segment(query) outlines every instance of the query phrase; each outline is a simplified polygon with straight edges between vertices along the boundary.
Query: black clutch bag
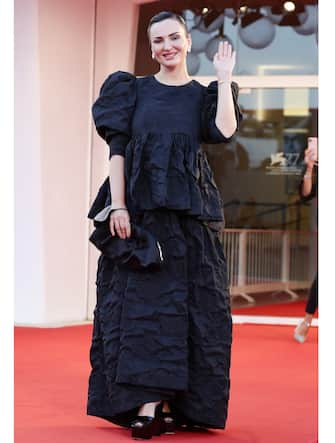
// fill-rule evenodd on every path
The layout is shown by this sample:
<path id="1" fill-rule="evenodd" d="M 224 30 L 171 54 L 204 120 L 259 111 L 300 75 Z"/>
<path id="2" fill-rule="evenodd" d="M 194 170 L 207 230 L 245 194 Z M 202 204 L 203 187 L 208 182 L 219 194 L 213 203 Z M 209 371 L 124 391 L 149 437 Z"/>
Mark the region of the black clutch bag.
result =
<path id="1" fill-rule="evenodd" d="M 131 238 L 122 239 L 116 235 L 112 237 L 109 226 L 109 217 L 101 222 L 94 219 L 94 223 L 95 229 L 89 239 L 104 255 L 113 260 L 115 264 L 129 267 L 138 270 L 142 269 L 159 270 L 164 260 L 161 246 L 151 233 L 142 228 L 142 227 L 131 222 Z"/>

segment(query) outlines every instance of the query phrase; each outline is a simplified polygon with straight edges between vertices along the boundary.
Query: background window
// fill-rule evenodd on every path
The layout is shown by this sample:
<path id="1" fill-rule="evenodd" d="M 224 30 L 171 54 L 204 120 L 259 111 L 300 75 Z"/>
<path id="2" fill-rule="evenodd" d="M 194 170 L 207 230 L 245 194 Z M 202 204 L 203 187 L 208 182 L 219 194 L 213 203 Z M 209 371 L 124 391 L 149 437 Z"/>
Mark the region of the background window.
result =
<path id="1" fill-rule="evenodd" d="M 316 214 L 316 210 L 311 202 L 303 202 L 299 195 L 299 186 L 304 167 L 303 158 L 308 136 L 317 136 L 317 90 L 308 88 L 292 89 L 279 88 L 277 89 L 253 89 L 240 94 L 239 100 L 244 116 L 239 132 L 232 143 L 219 145 L 203 145 L 214 173 L 215 179 L 225 203 L 226 226 L 232 228 L 257 228 L 313 230 Z"/>
<path id="2" fill-rule="evenodd" d="M 220 39 L 228 39 L 237 53 L 237 61 L 234 73 L 238 75 L 317 75 L 318 65 L 318 5 L 305 5 L 305 11 L 296 15 L 302 24 L 298 26 L 282 26 L 278 24 L 284 15 L 273 14 L 270 7 L 266 6 L 253 10 L 243 18 L 236 21 L 236 14 L 233 10 L 228 8 L 207 27 L 200 12 L 182 9 L 184 2 L 180 1 L 180 11 L 185 18 L 192 37 L 192 50 L 188 57 L 188 67 L 190 75 L 203 76 L 214 75 L 212 60 Z M 147 25 L 151 17 L 161 10 L 159 3 L 141 5 L 136 53 L 135 75 L 147 75 L 157 71 L 158 64 L 151 59 L 151 53 L 146 32 Z M 254 17 L 258 13 L 258 19 L 253 21 L 247 17 Z"/>

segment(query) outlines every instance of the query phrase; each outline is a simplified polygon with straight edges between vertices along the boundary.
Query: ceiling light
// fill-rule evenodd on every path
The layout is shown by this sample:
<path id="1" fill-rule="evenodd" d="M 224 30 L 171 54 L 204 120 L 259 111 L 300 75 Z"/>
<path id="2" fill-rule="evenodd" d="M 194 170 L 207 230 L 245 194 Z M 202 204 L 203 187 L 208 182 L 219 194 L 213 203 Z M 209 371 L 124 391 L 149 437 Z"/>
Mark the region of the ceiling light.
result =
<path id="1" fill-rule="evenodd" d="M 304 7 L 296 7 L 294 11 L 289 12 L 285 12 L 282 19 L 278 22 L 278 26 L 290 26 L 294 27 L 301 26 L 306 20 L 307 15 Z"/>
<path id="2" fill-rule="evenodd" d="M 208 13 L 209 9 L 206 7 L 205 6 L 202 10 L 202 14 L 204 14 Z"/>
<path id="3" fill-rule="evenodd" d="M 291 1 L 285 1 L 284 5 L 283 3 L 283 8 L 286 10 L 284 11 L 291 12 L 295 11 L 295 3 Z"/>
<path id="4" fill-rule="evenodd" d="M 246 13 L 247 9 L 248 9 L 247 6 L 241 6 L 240 9 L 241 14 L 242 13 Z"/>

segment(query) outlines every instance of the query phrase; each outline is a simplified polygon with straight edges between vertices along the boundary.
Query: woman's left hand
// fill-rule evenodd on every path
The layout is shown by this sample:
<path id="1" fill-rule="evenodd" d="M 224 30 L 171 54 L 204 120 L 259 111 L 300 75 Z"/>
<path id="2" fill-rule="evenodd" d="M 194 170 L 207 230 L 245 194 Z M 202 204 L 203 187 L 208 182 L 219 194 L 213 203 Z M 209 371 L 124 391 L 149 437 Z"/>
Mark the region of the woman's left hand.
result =
<path id="1" fill-rule="evenodd" d="M 232 73 L 235 65 L 236 59 L 236 52 L 232 50 L 232 46 L 226 41 L 224 42 L 220 41 L 218 48 L 218 52 L 214 56 L 213 62 L 216 73 L 219 80 L 231 81 Z"/>

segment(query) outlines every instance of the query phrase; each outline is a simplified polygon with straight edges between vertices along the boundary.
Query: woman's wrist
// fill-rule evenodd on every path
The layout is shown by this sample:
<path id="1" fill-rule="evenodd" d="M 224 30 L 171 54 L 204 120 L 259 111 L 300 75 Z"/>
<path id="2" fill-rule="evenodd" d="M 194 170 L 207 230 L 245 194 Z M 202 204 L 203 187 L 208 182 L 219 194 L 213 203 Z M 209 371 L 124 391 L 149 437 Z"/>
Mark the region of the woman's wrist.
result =
<path id="1" fill-rule="evenodd" d="M 313 167 L 307 167 L 304 174 L 303 178 L 309 180 L 307 179 L 312 179 L 313 173 Z"/>
<path id="2" fill-rule="evenodd" d="M 231 84 L 232 80 L 232 74 L 227 72 L 223 73 L 217 73 L 217 78 L 218 84 Z"/>
<path id="3" fill-rule="evenodd" d="M 124 199 L 123 198 L 117 199 L 112 197 L 112 205 L 111 203 L 112 208 L 121 207 L 126 207 L 126 204 Z"/>
<path id="4" fill-rule="evenodd" d="M 111 209 L 111 213 L 110 211 L 111 217 L 114 213 L 118 212 L 116 213 L 121 213 L 128 214 L 128 209 L 123 207 Z"/>
<path id="5" fill-rule="evenodd" d="M 127 208 L 125 204 L 124 203 L 116 204 L 118 203 L 113 203 L 111 207 L 111 212 L 113 212 L 117 210 L 127 210 Z"/>

